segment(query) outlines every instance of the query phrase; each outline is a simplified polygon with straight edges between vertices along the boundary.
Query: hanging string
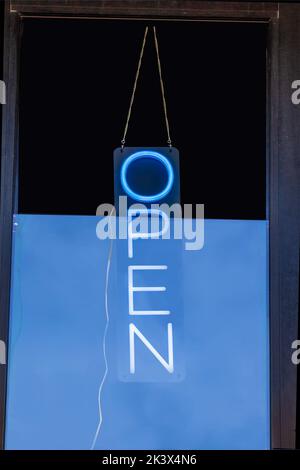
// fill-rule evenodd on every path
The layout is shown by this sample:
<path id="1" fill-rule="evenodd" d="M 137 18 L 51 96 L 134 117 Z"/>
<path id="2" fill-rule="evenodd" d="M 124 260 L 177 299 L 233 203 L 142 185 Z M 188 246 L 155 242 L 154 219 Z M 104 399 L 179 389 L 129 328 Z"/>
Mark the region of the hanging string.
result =
<path id="1" fill-rule="evenodd" d="M 161 64 L 159 50 L 158 41 L 156 32 L 156 28 L 157 27 L 153 26 L 153 31 L 155 48 L 159 75 L 160 85 L 162 97 L 164 113 L 166 129 L 167 133 L 167 143 L 170 148 L 172 147 L 172 142 L 170 136 L 170 130 L 168 117 L 166 100 L 165 95 L 165 89 L 162 74 Z M 148 33 L 148 25 L 145 29 L 143 40 L 140 53 L 137 69 L 130 101 L 126 122 L 122 140 L 121 141 L 121 148 L 123 149 L 125 145 L 128 128 L 135 96 L 135 94 L 139 77 L 144 51 Z"/>
<path id="2" fill-rule="evenodd" d="M 160 82 L 162 96 L 164 111 L 165 121 L 167 133 L 167 143 L 170 147 L 172 146 L 172 142 L 170 136 L 169 120 L 168 119 L 167 107 L 165 95 L 165 90 L 162 75 L 161 64 L 160 59 L 158 42 L 156 32 L 156 28 L 154 25 L 153 29 L 155 46 L 157 59 L 157 60 Z"/>
<path id="3" fill-rule="evenodd" d="M 132 107 L 134 101 L 137 84 L 138 79 L 139 77 L 142 60 L 148 32 L 148 27 L 146 27 L 145 30 L 141 49 L 135 79 L 132 93 L 126 122 L 122 140 L 121 139 L 121 144 L 122 150 L 124 147 L 129 123 L 131 115 Z"/>

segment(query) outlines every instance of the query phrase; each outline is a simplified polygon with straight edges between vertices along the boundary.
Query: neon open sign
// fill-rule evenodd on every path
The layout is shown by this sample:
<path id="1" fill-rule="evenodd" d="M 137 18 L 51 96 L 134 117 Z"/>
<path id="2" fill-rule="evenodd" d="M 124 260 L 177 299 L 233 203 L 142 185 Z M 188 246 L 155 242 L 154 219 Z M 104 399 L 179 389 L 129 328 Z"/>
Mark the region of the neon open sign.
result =
<path id="1" fill-rule="evenodd" d="M 111 289 L 112 298 L 110 304 L 113 308 L 112 315 L 118 330 L 118 359 L 119 379 L 127 381 L 177 381 L 182 379 L 183 321 L 183 312 L 180 280 L 182 240 L 162 239 L 166 231 L 171 230 L 172 221 L 162 210 L 140 209 L 131 207 L 128 211 L 126 219 L 127 229 L 127 239 L 114 239 L 115 269 L 114 283 Z M 159 221 L 159 229 L 151 230 L 151 221 Z M 119 223 L 124 222 L 122 218 L 118 218 Z"/>
<path id="2" fill-rule="evenodd" d="M 179 203 L 179 154 L 175 148 L 138 148 L 128 148 L 116 149 L 114 153 L 115 183 L 115 202 L 119 223 L 125 222 L 127 242 L 117 239 L 116 244 L 117 271 L 116 276 L 118 293 L 119 363 L 120 379 L 142 381 L 180 379 L 177 375 L 177 366 L 179 355 L 177 344 L 181 335 L 179 324 L 180 297 L 179 293 L 180 283 L 177 277 L 180 270 L 180 260 L 181 240 L 161 240 L 163 236 L 173 222 L 163 210 L 153 208 L 152 204 L 168 204 Z M 127 196 L 127 211 L 125 217 L 120 216 L 120 198 Z"/>
<path id="3" fill-rule="evenodd" d="M 134 240 L 140 239 L 145 240 L 151 237 L 155 239 L 163 235 L 169 228 L 169 222 L 168 218 L 162 211 L 152 210 L 129 209 L 128 216 L 129 221 L 128 226 L 128 256 L 129 260 L 134 259 L 134 248 L 133 250 Z M 169 309 L 155 309 L 151 308 L 140 310 L 136 310 L 134 302 L 134 293 L 166 292 L 166 286 L 156 285 L 136 285 L 134 282 L 134 272 L 153 271 L 151 272 L 168 271 L 168 265 L 162 264 L 136 264 L 138 265 L 128 264 L 128 294 L 129 316 L 170 316 L 171 312 Z M 167 360 L 163 357 L 140 330 L 132 320 L 129 325 L 130 374 L 135 374 L 136 370 L 136 358 L 135 339 L 138 338 L 156 359 L 171 375 L 174 371 L 174 357 L 173 334 L 173 324 L 169 320 L 167 324 L 167 344 L 168 356 Z M 134 223 L 133 217 L 138 215 L 147 217 L 160 216 L 163 218 L 163 228 L 157 232 L 136 232 L 133 227 Z"/>

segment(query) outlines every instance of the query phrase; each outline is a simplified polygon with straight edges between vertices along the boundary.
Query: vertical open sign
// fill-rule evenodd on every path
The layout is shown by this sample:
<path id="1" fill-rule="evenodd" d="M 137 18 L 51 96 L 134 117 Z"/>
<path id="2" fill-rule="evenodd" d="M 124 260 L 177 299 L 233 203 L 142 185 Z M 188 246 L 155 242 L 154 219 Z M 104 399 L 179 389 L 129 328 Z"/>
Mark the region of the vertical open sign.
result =
<path id="1" fill-rule="evenodd" d="M 180 293 L 180 267 L 182 240 L 174 240 L 174 218 L 170 218 L 163 210 L 153 208 L 152 204 L 170 204 L 179 203 L 180 197 L 179 172 L 179 155 L 177 149 L 163 148 L 150 149 L 129 148 L 122 150 L 117 148 L 114 154 L 115 180 L 115 203 L 117 210 L 119 224 L 126 226 L 127 240 L 117 239 L 117 267 L 115 279 L 118 290 L 118 367 L 120 379 L 126 381 L 177 381 L 183 378 L 183 320 L 182 297 Z M 127 214 L 120 214 L 119 196 L 127 196 Z"/>
<path id="2" fill-rule="evenodd" d="M 153 232 L 149 231 L 136 232 L 133 225 L 135 221 L 134 210 L 128 210 L 128 240 L 116 240 L 117 248 L 116 272 L 114 278 L 117 300 L 114 299 L 118 343 L 118 375 L 121 381 L 161 382 L 178 381 L 183 380 L 184 372 L 184 339 L 183 298 L 181 292 L 181 260 L 183 245 L 182 240 L 170 238 L 164 239 L 161 231 L 153 236 Z M 147 217 L 150 228 L 151 210 L 147 214 L 143 213 L 142 217 Z M 170 231 L 173 231 L 174 219 L 162 223 L 171 223 Z M 158 213 L 154 217 L 161 217 Z M 121 217 L 118 223 L 122 223 Z"/>

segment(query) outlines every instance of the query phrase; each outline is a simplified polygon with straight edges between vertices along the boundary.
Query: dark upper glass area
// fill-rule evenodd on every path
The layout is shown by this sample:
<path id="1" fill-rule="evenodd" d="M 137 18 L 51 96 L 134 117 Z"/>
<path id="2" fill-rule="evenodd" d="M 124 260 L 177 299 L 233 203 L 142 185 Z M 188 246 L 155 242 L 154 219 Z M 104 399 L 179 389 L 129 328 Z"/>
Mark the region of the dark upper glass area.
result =
<path id="1" fill-rule="evenodd" d="M 50 214 L 95 214 L 97 206 L 104 202 L 113 202 L 113 150 L 120 145 L 136 69 L 141 42 L 146 22 L 141 21 L 97 20 L 25 19 L 22 38 L 20 88 L 20 123 L 19 212 Z M 266 215 L 266 30 L 265 24 L 156 21 L 172 139 L 180 154 L 181 190 L 182 203 L 204 203 L 206 218 L 231 219 L 264 219 Z M 127 138 L 128 146 L 163 146 L 167 140 L 153 39 L 150 33 L 147 43 Z"/>

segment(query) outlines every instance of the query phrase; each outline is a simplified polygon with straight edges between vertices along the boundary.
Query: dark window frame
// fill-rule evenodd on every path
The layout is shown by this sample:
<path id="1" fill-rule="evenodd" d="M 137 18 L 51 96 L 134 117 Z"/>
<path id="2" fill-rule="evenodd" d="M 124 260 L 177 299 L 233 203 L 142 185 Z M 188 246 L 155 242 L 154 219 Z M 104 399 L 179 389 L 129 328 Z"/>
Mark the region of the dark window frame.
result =
<path id="1" fill-rule="evenodd" d="M 300 66 L 299 61 L 300 45 L 300 5 L 259 2 L 205 2 L 180 0 L 174 1 L 134 0 L 106 1 L 84 0 L 61 1 L 12 0 L 6 2 L 5 20 L 4 67 L 4 77 L 7 87 L 7 103 L 4 107 L 3 120 L 0 233 L 0 339 L 8 343 L 13 215 L 17 211 L 18 123 L 18 87 L 19 55 L 23 18 L 57 17 L 72 18 L 151 18 L 163 20 L 230 21 L 264 22 L 268 24 L 267 77 L 268 100 L 267 105 L 267 210 L 270 227 L 270 260 L 269 292 L 270 308 L 270 340 L 271 448 L 295 448 L 296 440 L 297 369 L 291 362 L 291 343 L 298 336 L 299 280 L 299 232 L 300 220 L 298 183 L 300 179 L 298 148 L 300 148 L 299 113 L 296 106 L 291 103 L 291 83 L 300 77 Z M 4 448 L 7 371 L 7 366 L 0 365 L 0 448 Z"/>

